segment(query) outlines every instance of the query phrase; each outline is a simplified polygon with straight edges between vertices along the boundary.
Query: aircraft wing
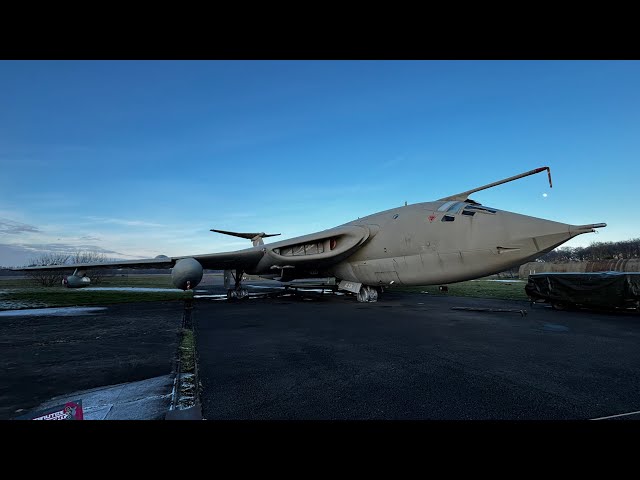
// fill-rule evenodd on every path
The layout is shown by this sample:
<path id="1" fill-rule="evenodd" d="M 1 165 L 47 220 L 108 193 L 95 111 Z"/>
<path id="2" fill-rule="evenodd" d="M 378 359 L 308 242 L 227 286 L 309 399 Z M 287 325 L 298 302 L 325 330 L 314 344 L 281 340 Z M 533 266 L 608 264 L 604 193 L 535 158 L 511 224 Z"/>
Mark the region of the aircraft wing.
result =
<path id="1" fill-rule="evenodd" d="M 352 253 L 369 238 L 378 233 L 375 226 L 346 225 L 299 237 L 236 251 L 175 257 L 160 257 L 149 259 L 56 265 L 25 267 L 12 270 L 19 271 L 63 270 L 76 269 L 82 270 L 93 269 L 146 268 L 172 268 L 181 259 L 194 258 L 206 269 L 218 270 L 235 269 L 242 269 L 246 271 L 267 270 L 284 266 L 303 268 L 316 268 L 336 263 Z"/>
<path id="2" fill-rule="evenodd" d="M 327 230 L 262 246 L 265 253 L 265 258 L 260 264 L 269 265 L 274 268 L 281 266 L 300 268 L 322 268 L 336 263 L 349 256 L 357 250 L 370 238 L 376 235 L 379 229 L 377 225 L 352 225 L 347 224 Z"/>
<path id="3" fill-rule="evenodd" d="M 34 266 L 11 269 L 15 271 L 30 271 L 61 270 L 66 270 L 75 268 L 82 269 L 93 268 L 98 267 L 107 269 L 130 268 L 171 268 L 175 263 L 175 259 L 165 257 L 160 258 L 109 262 L 81 263 L 56 265 Z"/>
<path id="4" fill-rule="evenodd" d="M 182 258 L 194 258 L 206 269 L 220 270 L 233 269 L 238 269 L 249 270 L 254 268 L 264 256 L 263 247 L 255 247 L 238 251 L 197 255 L 190 257 L 177 257 L 173 259 L 176 261 Z"/>
<path id="5" fill-rule="evenodd" d="M 90 268 L 111 269 L 130 268 L 134 269 L 155 268 L 172 268 L 178 260 L 185 258 L 194 258 L 202 264 L 203 268 L 210 269 L 246 268 L 256 264 L 264 255 L 261 249 L 251 248 L 245 250 L 229 252 L 188 256 L 172 257 L 168 257 L 110 262 L 83 263 L 15 268 L 11 270 L 18 271 L 68 270 L 78 268 L 76 269 L 85 270 Z"/>
<path id="6" fill-rule="evenodd" d="M 267 244 L 259 245 L 244 250 L 187 257 L 179 257 L 172 259 L 176 261 L 181 258 L 194 258 L 208 269 L 242 269 L 246 271 L 266 271 L 283 267 L 290 268 L 321 268 L 338 262 L 355 251 L 366 241 L 377 233 L 377 225 L 344 225 L 338 227 L 311 234 Z"/>

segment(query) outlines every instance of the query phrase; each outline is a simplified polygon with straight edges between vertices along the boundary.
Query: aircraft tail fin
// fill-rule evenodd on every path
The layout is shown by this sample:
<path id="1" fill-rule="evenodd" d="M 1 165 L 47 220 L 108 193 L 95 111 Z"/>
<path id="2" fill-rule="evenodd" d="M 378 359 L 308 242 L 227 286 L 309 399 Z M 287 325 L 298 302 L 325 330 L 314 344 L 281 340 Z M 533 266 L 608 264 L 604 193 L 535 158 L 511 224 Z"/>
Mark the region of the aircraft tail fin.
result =
<path id="1" fill-rule="evenodd" d="M 209 229 L 211 231 L 237 237 L 244 238 L 248 239 L 252 241 L 253 246 L 264 245 L 263 238 L 281 235 L 279 234 L 266 234 L 265 232 L 253 233 L 245 233 L 226 231 L 219 230 L 213 229 Z"/>

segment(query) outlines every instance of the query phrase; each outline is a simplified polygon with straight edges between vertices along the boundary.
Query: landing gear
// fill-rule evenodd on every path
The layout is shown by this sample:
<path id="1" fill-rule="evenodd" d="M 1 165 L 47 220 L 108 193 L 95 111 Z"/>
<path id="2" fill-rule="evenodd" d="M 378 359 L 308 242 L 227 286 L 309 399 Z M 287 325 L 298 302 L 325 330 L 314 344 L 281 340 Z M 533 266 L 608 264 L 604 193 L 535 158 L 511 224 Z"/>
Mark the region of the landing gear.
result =
<path id="1" fill-rule="evenodd" d="M 376 288 L 364 285 L 363 284 L 357 294 L 357 298 L 358 302 L 368 302 L 370 303 L 377 302 L 378 296 L 378 291 Z"/>
<path id="2" fill-rule="evenodd" d="M 239 289 L 228 289 L 227 293 L 227 297 L 229 300 L 234 299 L 243 299 L 248 297 L 249 293 L 247 289 L 245 288 L 241 288 Z"/>
<path id="3" fill-rule="evenodd" d="M 249 297 L 249 293 L 247 289 L 241 286 L 241 282 L 243 277 L 244 271 L 241 269 L 236 269 L 235 274 L 231 271 L 229 271 L 234 280 L 235 284 L 234 288 L 228 288 L 227 293 L 227 299 L 232 300 L 236 299 L 241 300 Z M 227 282 L 225 278 L 225 280 L 225 285 Z"/>

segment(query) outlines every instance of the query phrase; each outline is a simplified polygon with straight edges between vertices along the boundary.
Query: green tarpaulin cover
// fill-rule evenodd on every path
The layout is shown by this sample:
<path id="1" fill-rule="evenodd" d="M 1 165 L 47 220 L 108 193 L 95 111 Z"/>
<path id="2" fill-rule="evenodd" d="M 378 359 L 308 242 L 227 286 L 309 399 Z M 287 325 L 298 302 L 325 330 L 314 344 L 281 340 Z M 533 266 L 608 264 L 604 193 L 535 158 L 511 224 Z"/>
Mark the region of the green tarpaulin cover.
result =
<path id="1" fill-rule="evenodd" d="M 640 273 L 618 272 L 591 272 L 587 273 L 543 273 L 530 275 L 525 290 L 528 296 L 533 300 L 543 300 L 553 304 L 560 304 L 568 306 L 579 306 L 603 308 L 638 308 L 640 301 Z"/>

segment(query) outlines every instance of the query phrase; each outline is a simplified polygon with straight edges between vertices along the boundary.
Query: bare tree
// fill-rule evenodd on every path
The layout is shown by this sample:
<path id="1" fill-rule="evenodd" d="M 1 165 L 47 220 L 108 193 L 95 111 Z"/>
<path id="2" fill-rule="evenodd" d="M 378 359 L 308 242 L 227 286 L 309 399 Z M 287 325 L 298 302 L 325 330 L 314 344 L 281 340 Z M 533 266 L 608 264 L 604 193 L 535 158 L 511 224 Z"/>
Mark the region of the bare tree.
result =
<path id="1" fill-rule="evenodd" d="M 627 240 L 614 242 L 595 242 L 586 247 L 562 247 L 551 251 L 539 258 L 537 261 L 557 263 L 562 263 L 570 261 L 593 261 L 619 259 L 625 259 L 640 258 L 640 237 Z"/>
<path id="2" fill-rule="evenodd" d="M 559 263 L 563 263 L 567 262 L 571 260 L 573 256 L 573 247 L 559 247 L 538 258 L 536 261 L 543 262 Z"/>
<path id="3" fill-rule="evenodd" d="M 59 265 L 91 263 L 100 263 L 112 260 L 108 258 L 102 253 L 91 251 L 76 250 L 74 254 L 52 253 L 44 253 L 31 259 L 28 266 L 40 266 Z M 60 271 L 27 271 L 25 274 L 39 284 L 45 286 L 52 286 L 61 285 L 64 278 L 67 273 Z M 107 276 L 114 275 L 108 270 L 96 268 L 90 270 L 88 274 L 92 284 L 98 284 Z M 70 268 L 68 274 L 73 273 Z"/>
<path id="4" fill-rule="evenodd" d="M 81 250 L 77 250 L 74 254 L 70 256 L 70 260 L 69 263 L 79 264 L 88 263 L 102 263 L 114 260 L 107 257 L 104 253 L 100 253 L 95 251 Z M 112 270 L 96 268 L 95 269 L 91 269 L 87 276 L 89 276 L 92 284 L 100 284 L 103 279 L 108 276 L 113 276 Z"/>
<path id="5" fill-rule="evenodd" d="M 49 286 L 61 285 L 64 276 L 63 272 L 57 271 L 45 271 L 27 271 L 26 276 L 32 279 L 37 283 L 41 285 L 51 287 Z M 31 258 L 28 266 L 38 266 L 61 265 L 66 264 L 70 256 L 68 254 L 58 253 L 44 253 Z"/>

